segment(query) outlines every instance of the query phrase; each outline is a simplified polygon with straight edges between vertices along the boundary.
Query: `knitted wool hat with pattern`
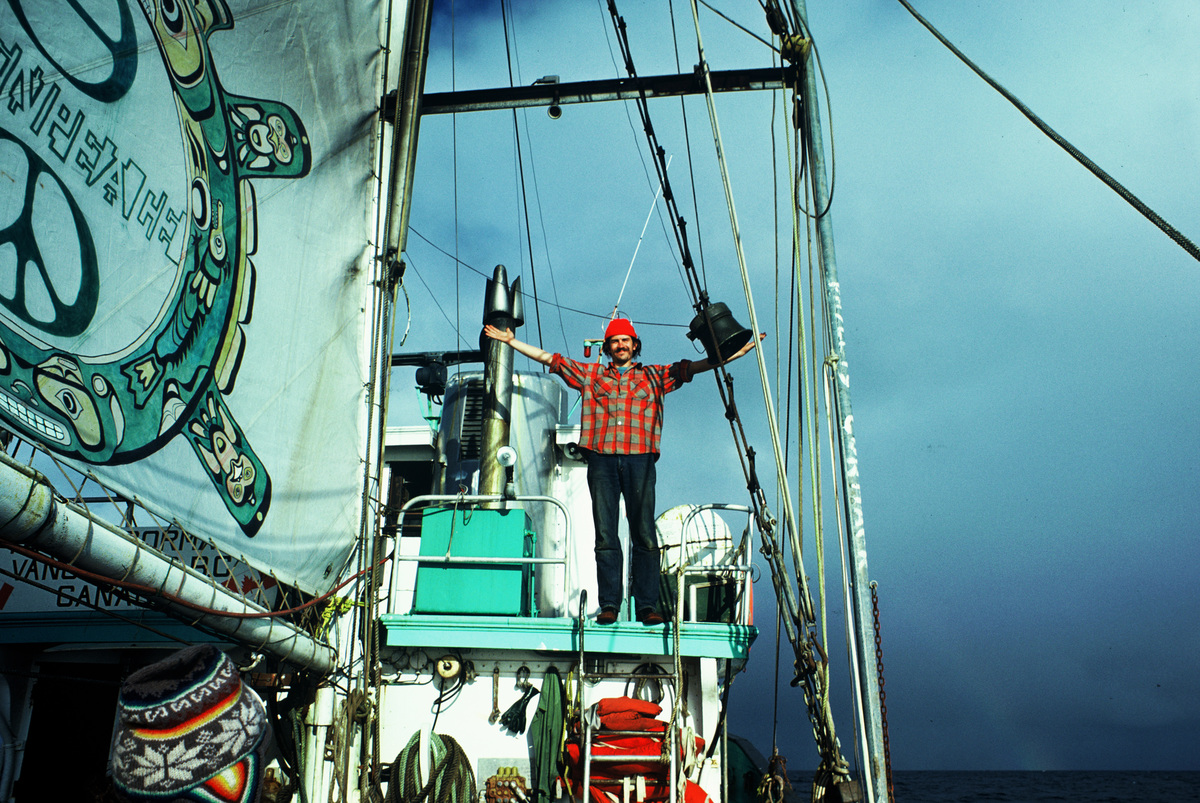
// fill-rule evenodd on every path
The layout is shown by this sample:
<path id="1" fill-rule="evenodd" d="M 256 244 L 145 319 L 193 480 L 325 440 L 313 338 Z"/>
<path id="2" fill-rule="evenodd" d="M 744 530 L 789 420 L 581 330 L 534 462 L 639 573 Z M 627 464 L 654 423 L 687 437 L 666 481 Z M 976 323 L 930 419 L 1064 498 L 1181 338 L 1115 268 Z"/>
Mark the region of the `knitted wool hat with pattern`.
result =
<path id="1" fill-rule="evenodd" d="M 229 658 L 210 644 L 188 647 L 130 675 L 122 687 L 118 700 L 119 719 L 112 760 L 114 786 L 119 797 L 131 801 L 227 803 L 252 803 L 258 800 L 265 754 L 270 742 L 264 706 L 253 690 L 243 684 L 237 670 Z"/>

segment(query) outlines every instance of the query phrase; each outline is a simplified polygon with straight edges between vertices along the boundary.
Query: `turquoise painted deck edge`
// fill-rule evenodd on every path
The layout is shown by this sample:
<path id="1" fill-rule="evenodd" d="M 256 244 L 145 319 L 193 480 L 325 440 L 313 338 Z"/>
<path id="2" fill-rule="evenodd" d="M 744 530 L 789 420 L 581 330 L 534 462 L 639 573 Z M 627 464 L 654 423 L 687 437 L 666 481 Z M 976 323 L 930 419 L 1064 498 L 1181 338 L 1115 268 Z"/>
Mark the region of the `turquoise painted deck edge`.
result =
<path id="1" fill-rule="evenodd" d="M 384 645 L 390 647 L 427 647 L 526 650 L 545 652 L 577 653 L 579 648 L 576 619 L 406 614 L 383 614 L 379 619 L 384 632 Z M 630 654 L 671 654 L 673 638 L 670 626 L 646 627 L 636 622 L 621 622 L 601 627 L 590 620 L 585 625 L 585 646 L 588 653 Z M 753 626 L 698 622 L 684 622 L 680 631 L 680 653 L 684 656 L 745 660 L 759 631 Z"/>

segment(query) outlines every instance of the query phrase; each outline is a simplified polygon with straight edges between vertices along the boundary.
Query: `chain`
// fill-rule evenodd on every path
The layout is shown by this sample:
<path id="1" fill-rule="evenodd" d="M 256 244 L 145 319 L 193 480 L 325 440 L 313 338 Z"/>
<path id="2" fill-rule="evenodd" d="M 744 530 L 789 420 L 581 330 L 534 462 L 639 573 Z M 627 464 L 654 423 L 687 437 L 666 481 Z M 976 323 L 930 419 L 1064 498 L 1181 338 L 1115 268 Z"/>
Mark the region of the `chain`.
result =
<path id="1" fill-rule="evenodd" d="M 894 794 L 887 717 L 884 668 L 878 600 L 877 583 L 873 581 L 869 585 L 872 599 L 874 623 L 874 634 L 878 679 L 880 710 L 885 763 L 885 767 L 889 801 L 895 800 Z"/>

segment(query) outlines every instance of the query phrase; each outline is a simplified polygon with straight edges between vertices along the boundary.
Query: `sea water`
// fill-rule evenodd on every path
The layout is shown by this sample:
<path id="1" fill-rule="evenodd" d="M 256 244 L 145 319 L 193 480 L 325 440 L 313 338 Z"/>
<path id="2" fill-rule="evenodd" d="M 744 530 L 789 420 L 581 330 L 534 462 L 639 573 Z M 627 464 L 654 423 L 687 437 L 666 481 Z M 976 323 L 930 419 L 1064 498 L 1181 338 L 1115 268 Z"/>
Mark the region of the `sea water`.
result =
<path id="1" fill-rule="evenodd" d="M 1200 772 L 1114 771 L 896 771 L 893 775 L 894 788 L 893 803 L 974 803 L 978 801 L 1001 803 L 1185 803 L 1200 803 Z M 800 793 L 800 800 L 807 800 L 812 776 L 794 772 L 789 774 L 795 790 Z"/>

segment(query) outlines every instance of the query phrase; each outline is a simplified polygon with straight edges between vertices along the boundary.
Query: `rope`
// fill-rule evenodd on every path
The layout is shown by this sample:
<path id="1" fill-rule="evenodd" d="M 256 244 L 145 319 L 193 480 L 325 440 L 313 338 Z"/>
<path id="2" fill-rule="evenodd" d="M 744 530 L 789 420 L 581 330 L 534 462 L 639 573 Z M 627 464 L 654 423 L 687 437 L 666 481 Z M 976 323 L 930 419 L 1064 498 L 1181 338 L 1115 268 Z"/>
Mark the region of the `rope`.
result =
<path id="1" fill-rule="evenodd" d="M 762 553 L 767 556 L 774 587 L 787 614 L 781 618 L 796 655 L 796 677 L 792 685 L 803 685 L 807 710 L 825 767 L 838 772 L 846 766 L 838 745 L 829 708 L 827 659 L 812 628 L 817 618 L 800 557 L 800 532 L 792 505 L 765 361 L 760 349 L 757 360 L 786 523 L 793 547 L 794 571 L 789 572 L 783 565 L 783 555 L 775 542 L 774 529 L 777 523 L 767 508 L 765 497 L 756 475 L 754 450 L 749 445 L 733 399 L 732 377 L 718 364 L 714 376 L 736 441 L 742 448 L 739 455 L 762 540 Z M 615 0 L 608 0 L 608 6 L 628 73 L 639 91 L 637 105 L 654 159 L 684 265 L 692 287 L 697 313 L 708 305 L 708 297 L 696 274 L 688 247 L 684 220 L 678 215 L 665 168 L 665 152 L 657 142 L 649 116 L 647 103 L 633 64 L 623 18 L 617 12 Z M 705 82 L 707 107 L 728 207 L 731 228 L 753 333 L 759 329 L 732 191 L 699 24 L 696 0 L 690 1 L 697 42 L 699 71 Z M 805 147 L 812 148 L 812 137 L 804 137 Z M 796 43 L 794 35 L 788 41 Z"/>
<path id="2" fill-rule="evenodd" d="M 806 345 L 816 350 L 817 337 L 807 343 L 803 311 L 800 317 L 800 348 L 803 365 L 804 408 L 811 407 L 814 415 L 804 417 L 811 465 L 809 472 L 812 484 L 813 524 L 816 541 L 821 615 L 819 636 L 810 628 L 817 623 L 814 616 L 807 617 L 808 630 L 802 643 L 793 642 L 797 657 L 795 685 L 802 685 L 809 716 L 825 772 L 838 778 L 847 776 L 847 763 L 842 756 L 834 725 L 829 696 L 829 673 L 828 660 L 820 644 L 828 639 L 824 531 L 821 514 L 822 502 L 818 442 L 815 432 L 817 403 L 811 392 L 816 382 L 816 354 L 809 363 Z M 816 193 L 810 184 L 816 180 L 815 172 L 806 169 L 813 161 L 814 140 L 802 122 L 809 116 L 797 114 L 795 126 L 800 130 L 796 142 L 798 154 L 797 164 L 788 163 L 793 176 L 792 207 L 793 257 L 796 278 L 800 279 L 801 260 L 799 214 L 801 210 L 799 177 L 808 171 L 810 182 L 803 187 L 805 197 L 812 191 L 812 208 L 816 207 Z M 809 235 L 810 299 L 814 298 L 811 267 L 814 263 L 811 252 L 812 242 L 811 229 L 827 209 L 827 205 L 818 215 L 804 214 Z M 796 574 L 803 578 L 799 530 L 793 533 L 792 557 Z M 772 32 L 794 45 L 802 44 L 797 35 L 788 34 L 781 14 Z M 804 101 L 799 82 L 793 89 L 794 105 L 798 110 Z M 793 48 L 799 56 L 795 60 L 804 62 L 803 56 L 817 51 L 814 46 Z M 822 314 L 828 343 L 829 315 L 822 298 Z M 796 283 L 797 305 L 801 303 L 799 282 Z M 816 315 L 810 304 L 809 316 L 815 321 Z"/>
<path id="3" fill-rule="evenodd" d="M 787 776 L 786 759 L 775 752 L 768 762 L 768 766 L 761 779 L 757 792 L 760 799 L 772 803 L 784 803 L 786 791 L 791 789 L 790 781 Z M 814 802 L 819 798 L 813 797 Z"/>
<path id="4" fill-rule="evenodd" d="M 663 191 L 664 183 L 660 181 L 656 191 L 633 253 L 631 260 L 616 303 L 610 316 L 610 320 L 616 316 L 635 262 L 649 224 L 657 207 L 658 200 Z M 665 170 L 669 170 L 673 156 L 668 158 Z"/>
<path id="5" fill-rule="evenodd" d="M 1200 249 L 1188 238 L 1164 220 L 1131 192 L 1053 129 L 1017 98 L 974 63 L 922 16 L 905 0 L 898 0 L 912 16 L 969 68 L 1013 105 L 1043 133 L 1162 231 L 1192 257 L 1200 262 Z"/>
<path id="6" fill-rule="evenodd" d="M 424 803 L 427 799 L 431 803 L 473 803 L 477 796 L 476 781 L 470 760 L 456 740 L 449 736 L 435 733 L 430 733 L 430 751 L 433 757 L 428 781 L 422 786 L 420 782 L 420 732 L 414 734 L 393 763 L 385 803 Z"/>
<path id="7" fill-rule="evenodd" d="M 528 249 L 530 274 L 534 296 L 537 297 L 537 285 L 529 218 L 528 195 L 526 187 L 520 131 L 516 108 L 511 109 L 518 172 L 521 186 L 521 194 L 526 244 Z M 514 82 L 512 56 L 513 49 L 509 39 L 509 28 L 512 23 L 512 7 L 502 3 L 502 19 L 510 87 L 515 86 Z M 539 347 L 544 347 L 544 342 L 540 314 L 540 306 L 535 303 L 534 307 Z"/>

